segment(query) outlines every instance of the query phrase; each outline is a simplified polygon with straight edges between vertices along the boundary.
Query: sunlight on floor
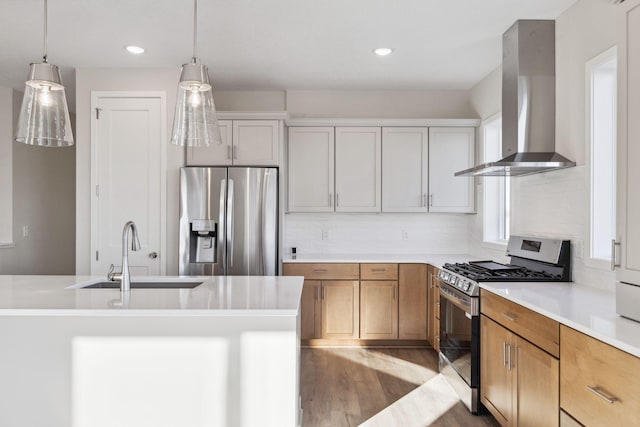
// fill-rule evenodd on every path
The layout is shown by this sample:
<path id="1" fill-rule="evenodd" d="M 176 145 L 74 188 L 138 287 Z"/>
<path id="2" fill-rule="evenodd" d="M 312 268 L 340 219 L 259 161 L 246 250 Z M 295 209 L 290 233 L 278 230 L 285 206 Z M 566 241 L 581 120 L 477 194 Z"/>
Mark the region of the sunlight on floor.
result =
<path id="1" fill-rule="evenodd" d="M 448 411 L 460 400 L 441 374 L 439 374 L 389 406 L 360 425 L 364 427 L 391 427 L 395 426 L 410 427 L 424 427 L 432 424 Z"/>
<path id="2" fill-rule="evenodd" d="M 423 384 L 426 380 L 432 377 L 437 371 L 437 365 L 435 371 L 427 367 L 404 359 L 395 355 L 390 354 L 383 349 L 369 349 L 367 350 L 361 349 L 362 353 L 366 352 L 366 364 L 361 357 L 349 357 L 353 354 L 353 349 L 348 349 L 349 351 L 339 348 L 325 348 L 323 349 L 317 349 L 328 353 L 333 356 L 340 357 L 350 362 L 359 364 L 369 369 L 373 369 L 384 374 L 395 377 L 401 380 L 418 386 Z"/>

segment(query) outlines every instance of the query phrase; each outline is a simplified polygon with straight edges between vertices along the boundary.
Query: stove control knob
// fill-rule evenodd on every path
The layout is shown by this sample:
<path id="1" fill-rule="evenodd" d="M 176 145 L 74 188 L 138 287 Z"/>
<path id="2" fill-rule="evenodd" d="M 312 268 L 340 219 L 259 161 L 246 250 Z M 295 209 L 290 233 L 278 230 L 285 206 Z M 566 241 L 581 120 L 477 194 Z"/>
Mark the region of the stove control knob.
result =
<path id="1" fill-rule="evenodd" d="M 469 290 L 471 287 L 471 283 L 467 282 L 465 285 L 465 286 L 464 290 L 466 291 L 470 291 Z"/>

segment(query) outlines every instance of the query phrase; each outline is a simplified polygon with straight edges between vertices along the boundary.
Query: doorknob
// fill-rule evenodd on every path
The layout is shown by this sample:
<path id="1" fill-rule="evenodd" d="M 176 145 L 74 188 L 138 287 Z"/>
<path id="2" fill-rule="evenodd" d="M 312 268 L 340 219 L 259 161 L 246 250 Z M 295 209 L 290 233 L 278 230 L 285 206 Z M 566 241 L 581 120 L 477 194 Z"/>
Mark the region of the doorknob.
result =
<path id="1" fill-rule="evenodd" d="M 149 258 L 154 259 L 156 259 L 158 257 L 158 253 L 156 252 L 152 252 L 148 254 Z"/>

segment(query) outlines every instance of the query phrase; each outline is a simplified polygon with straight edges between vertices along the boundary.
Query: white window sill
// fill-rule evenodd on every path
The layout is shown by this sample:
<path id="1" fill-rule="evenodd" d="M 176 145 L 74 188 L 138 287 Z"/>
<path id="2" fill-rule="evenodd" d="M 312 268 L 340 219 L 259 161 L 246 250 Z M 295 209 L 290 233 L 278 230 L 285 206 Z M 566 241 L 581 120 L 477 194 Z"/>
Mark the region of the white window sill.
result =
<path id="1" fill-rule="evenodd" d="M 7 248 L 11 248 L 15 247 L 15 243 L 14 242 L 4 243 L 0 242 L 0 249 Z"/>

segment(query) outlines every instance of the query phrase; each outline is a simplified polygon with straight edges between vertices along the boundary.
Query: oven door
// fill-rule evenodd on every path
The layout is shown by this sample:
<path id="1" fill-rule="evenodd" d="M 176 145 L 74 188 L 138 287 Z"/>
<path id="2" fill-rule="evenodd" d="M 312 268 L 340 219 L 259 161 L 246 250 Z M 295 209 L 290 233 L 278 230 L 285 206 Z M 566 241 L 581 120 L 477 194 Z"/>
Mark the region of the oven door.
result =
<path id="1" fill-rule="evenodd" d="M 479 330 L 480 326 L 478 308 L 478 298 L 469 296 L 446 284 L 441 282 L 440 291 L 440 351 L 441 355 L 466 383 L 470 387 L 478 387 L 479 383 Z"/>

